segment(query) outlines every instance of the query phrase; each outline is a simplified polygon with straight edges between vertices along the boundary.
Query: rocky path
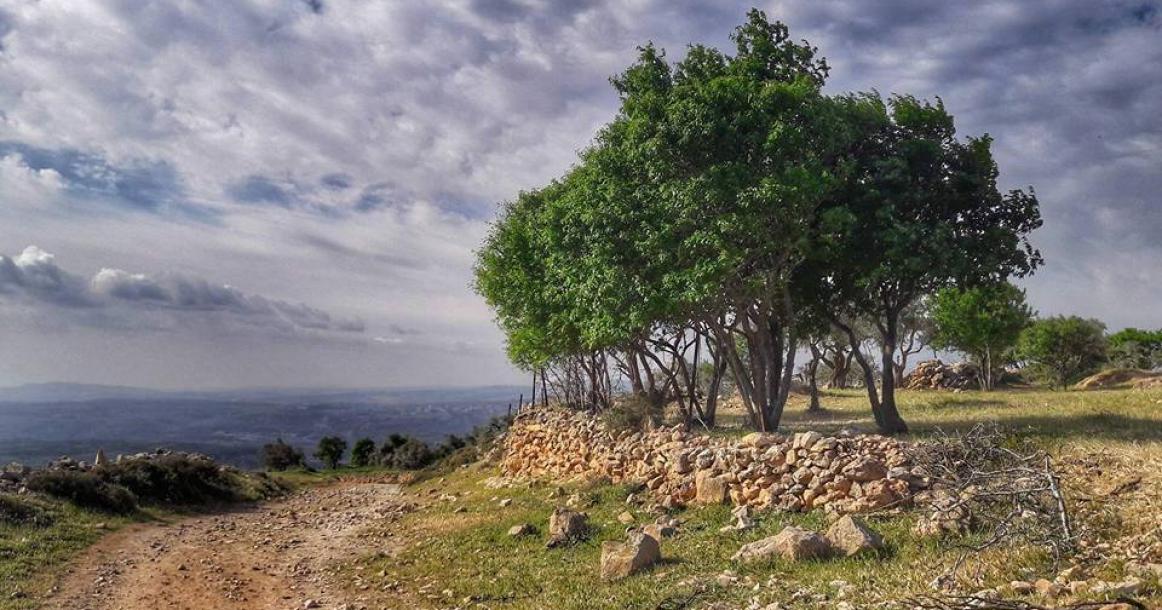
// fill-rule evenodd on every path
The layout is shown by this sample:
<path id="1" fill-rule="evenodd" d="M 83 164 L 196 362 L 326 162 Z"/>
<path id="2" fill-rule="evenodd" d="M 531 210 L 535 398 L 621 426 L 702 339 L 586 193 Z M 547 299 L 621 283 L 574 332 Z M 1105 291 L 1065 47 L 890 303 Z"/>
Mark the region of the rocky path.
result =
<path id="1" fill-rule="evenodd" d="M 348 598 L 335 575 L 335 569 L 343 560 L 390 550 L 392 543 L 383 526 L 408 509 L 398 485 L 384 483 L 350 482 L 301 491 L 282 501 L 233 512 L 187 519 L 172 525 L 149 525 L 132 527 L 110 535 L 81 556 L 43 607 L 52 610 L 223 610 L 362 609 L 361 599 Z"/>

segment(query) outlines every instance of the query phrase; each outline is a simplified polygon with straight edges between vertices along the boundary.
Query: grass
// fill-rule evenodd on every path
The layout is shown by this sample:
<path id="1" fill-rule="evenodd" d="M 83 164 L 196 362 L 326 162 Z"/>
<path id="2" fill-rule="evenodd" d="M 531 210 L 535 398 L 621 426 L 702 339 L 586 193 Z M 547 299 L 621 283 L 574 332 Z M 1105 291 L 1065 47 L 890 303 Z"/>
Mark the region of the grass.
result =
<path id="1" fill-rule="evenodd" d="M 30 610 L 38 606 L 36 601 L 46 593 L 60 569 L 70 557 L 108 533 L 128 524 L 158 517 L 145 513 L 129 516 L 119 516 L 78 508 L 67 503 L 16 496 L 3 496 L 0 501 L 29 508 L 37 516 L 16 522 L 0 519 L 0 610 Z"/>
<path id="2" fill-rule="evenodd" d="M 828 607 L 841 599 L 860 609 L 882 601 L 931 592 L 929 583 L 960 553 L 953 545 L 966 541 L 919 539 L 910 532 L 916 515 L 906 513 L 877 518 L 872 524 L 890 544 L 882 556 L 791 564 L 779 561 L 744 566 L 731 563 L 730 557 L 742 544 L 776 533 L 788 523 L 820 530 L 827 526 L 823 514 L 760 514 L 758 528 L 741 534 L 717 531 L 730 520 L 727 507 L 690 509 L 676 514 L 684 523 L 676 537 L 663 542 L 664 561 L 645 573 L 613 583 L 598 578 L 601 541 L 623 539 L 624 528 L 616 516 L 628 508 L 642 524 L 654 519 L 626 504 L 629 487 L 567 488 L 566 493 L 586 497 L 592 530 L 587 540 L 570 548 L 546 550 L 544 530 L 551 512 L 564 498 L 551 497 L 551 485 L 489 490 L 481 481 L 497 473 L 491 467 L 475 466 L 410 487 L 429 504 L 393 526 L 407 542 L 393 557 L 370 556 L 347 568 L 351 578 L 391 594 L 382 601 L 389 608 L 595 609 L 712 607 L 743 608 L 753 599 L 762 604 L 779 601 L 787 607 Z M 1081 459 L 1098 460 L 1097 477 L 1079 471 L 1071 480 L 1077 500 L 1105 491 L 1145 467 L 1143 483 L 1135 493 L 1120 497 L 1116 510 L 1086 511 L 1110 538 L 1147 532 L 1155 526 L 1162 488 L 1162 391 L 1056 392 L 1023 390 L 987 393 L 901 392 L 900 407 L 918 439 L 940 430 L 964 429 L 980 421 L 993 421 L 1021 431 L 1053 452 L 1068 469 Z M 1041 549 L 997 549 L 975 557 L 968 584 L 979 589 L 1004 585 L 1012 580 L 1055 576 L 1050 557 Z M 784 416 L 788 429 L 873 429 L 862 392 L 845 390 L 824 395 L 825 418 L 808 417 L 803 399 L 797 397 Z M 517 523 L 534 523 L 539 535 L 515 540 L 506 531 Z M 725 434 L 742 434 L 740 413 L 727 413 Z M 1108 579 L 1124 578 L 1123 566 L 1115 562 L 1096 575 Z M 1156 579 L 1148 583 L 1153 601 L 1160 601 Z M 456 501 L 438 500 L 443 493 L 456 495 Z M 729 569 L 737 581 L 718 577 Z M 504 509 L 498 504 L 505 497 L 514 501 Z"/>

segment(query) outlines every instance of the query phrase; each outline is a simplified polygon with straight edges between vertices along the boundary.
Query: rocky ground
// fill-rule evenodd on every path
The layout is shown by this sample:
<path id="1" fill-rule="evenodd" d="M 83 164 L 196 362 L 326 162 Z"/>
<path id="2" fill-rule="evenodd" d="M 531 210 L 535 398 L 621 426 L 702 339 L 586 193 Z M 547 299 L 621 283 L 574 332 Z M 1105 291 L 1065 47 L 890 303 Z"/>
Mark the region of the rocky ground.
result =
<path id="1" fill-rule="evenodd" d="M 135 526 L 110 535 L 89 550 L 70 569 L 44 607 L 55 610 L 251 610 L 308 608 L 365 609 L 368 600 L 340 585 L 336 567 L 348 559 L 373 553 L 377 546 L 383 554 L 391 551 L 394 543 L 385 526 L 410 509 L 398 485 L 374 481 L 359 481 L 303 490 L 282 501 L 223 514 L 191 518 L 172 524 Z"/>

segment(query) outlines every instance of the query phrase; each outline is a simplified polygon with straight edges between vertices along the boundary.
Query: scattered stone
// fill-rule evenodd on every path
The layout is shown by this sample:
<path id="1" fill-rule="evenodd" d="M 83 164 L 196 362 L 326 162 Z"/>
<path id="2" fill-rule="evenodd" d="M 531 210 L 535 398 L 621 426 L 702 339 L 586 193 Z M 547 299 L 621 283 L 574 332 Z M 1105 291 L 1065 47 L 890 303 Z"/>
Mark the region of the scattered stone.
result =
<path id="1" fill-rule="evenodd" d="M 778 556 L 789 561 L 799 561 L 809 559 L 827 557 L 832 551 L 827 539 L 815 532 L 792 526 L 787 526 L 779 534 L 745 545 L 731 558 L 735 561 L 749 562 L 769 559 Z"/>
<path id="2" fill-rule="evenodd" d="M 514 502 L 511 498 L 506 498 L 499 501 L 499 505 L 501 508 L 505 508 L 509 506 Z"/>
<path id="3" fill-rule="evenodd" d="M 654 538 L 660 542 L 664 538 L 669 538 L 675 536 L 677 531 L 673 526 L 655 523 L 653 524 L 648 524 L 642 528 L 643 533 Z"/>
<path id="4" fill-rule="evenodd" d="M 868 552 L 876 552 L 883 549 L 883 541 L 881 536 L 873 530 L 861 519 L 848 515 L 841 518 L 829 527 L 826 533 L 826 538 L 832 547 L 839 553 L 849 557 Z"/>
<path id="5" fill-rule="evenodd" d="M 633 514 L 628 511 L 622 511 L 617 517 L 618 522 L 624 525 L 629 525 L 634 523 L 635 521 Z"/>
<path id="6" fill-rule="evenodd" d="M 536 527 L 527 523 L 523 523 L 512 526 L 508 531 L 508 536 L 513 537 L 523 537 L 532 535 L 536 533 Z"/>
<path id="7" fill-rule="evenodd" d="M 550 548 L 566 545 L 583 538 L 588 528 L 587 514 L 557 507 L 551 515 L 549 523 L 549 539 L 547 545 Z"/>
<path id="8" fill-rule="evenodd" d="M 632 532 L 626 542 L 605 541 L 602 545 L 602 550 L 600 570 L 602 580 L 610 580 L 624 578 L 640 571 L 658 562 L 661 557 L 659 542 L 652 536 L 639 532 Z"/>

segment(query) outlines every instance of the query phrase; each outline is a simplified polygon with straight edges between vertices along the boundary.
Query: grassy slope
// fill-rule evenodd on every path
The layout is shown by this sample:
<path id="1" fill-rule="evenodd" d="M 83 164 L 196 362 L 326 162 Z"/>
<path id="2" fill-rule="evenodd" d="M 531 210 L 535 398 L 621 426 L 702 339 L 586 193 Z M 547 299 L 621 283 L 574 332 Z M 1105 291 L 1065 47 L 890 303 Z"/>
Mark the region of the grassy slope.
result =
<path id="1" fill-rule="evenodd" d="M 0 610 L 26 610 L 38 606 L 34 600 L 42 596 L 51 584 L 59 569 L 69 557 L 97 540 L 103 535 L 132 522 L 152 518 L 146 514 L 129 517 L 120 517 L 77 508 L 65 503 L 38 503 L 47 510 L 46 518 L 52 521 L 46 525 L 11 524 L 0 521 Z"/>
<path id="2" fill-rule="evenodd" d="M 484 467 L 459 470 L 445 479 L 420 483 L 413 490 L 433 500 L 430 506 L 409 516 L 402 525 L 410 543 L 394 558 L 369 558 L 349 571 L 375 589 L 389 588 L 396 607 L 446 608 L 451 606 L 526 609 L 654 608 L 667 606 L 702 591 L 691 607 L 702 607 L 716 599 L 740 608 L 755 596 L 762 603 L 800 598 L 802 607 L 815 607 L 825 598 L 836 602 L 841 596 L 833 581 L 847 581 L 843 598 L 861 607 L 870 602 L 929 592 L 928 584 L 958 552 L 934 541 L 916 539 L 910 532 L 914 517 L 906 514 L 878 519 L 874 523 L 891 545 L 882 559 L 838 560 L 798 564 L 732 565 L 728 558 L 741 544 L 770 535 L 789 523 L 818 528 L 824 526 L 823 515 L 761 515 L 760 528 L 743 534 L 717 532 L 730 516 L 725 508 L 689 509 L 678 516 L 686 522 L 678 537 L 663 543 L 664 563 L 645 574 L 614 583 L 601 582 L 597 576 L 601 541 L 622 538 L 616 515 L 625 509 L 626 488 L 608 487 L 580 491 L 594 502 L 587 510 L 596 529 L 588 541 L 572 549 L 545 550 L 542 535 L 514 541 L 505 534 L 509 526 L 526 521 L 543 529 L 553 507 L 562 500 L 549 497 L 550 487 L 490 490 L 479 483 L 494 472 Z M 1146 476 L 1138 492 L 1120 497 L 1116 513 L 1104 515 L 1111 535 L 1145 531 L 1157 524 L 1156 509 L 1162 489 L 1162 392 L 1123 391 L 1077 392 L 1012 391 L 992 393 L 901 392 L 901 409 L 919 438 L 939 428 L 963 428 L 988 419 L 1023 430 L 1053 450 L 1065 465 L 1081 457 L 1101 460 L 1102 477 L 1076 479 L 1077 496 L 1098 494 L 1137 472 Z M 974 562 L 974 587 L 998 586 L 1018 578 L 1054 577 L 1048 558 L 1037 550 L 989 552 Z M 863 397 L 857 391 L 827 394 L 825 420 L 807 420 L 801 398 L 788 409 L 788 428 L 871 428 Z M 716 583 L 723 570 L 734 570 L 742 583 L 725 587 Z M 1117 565 L 1096 576 L 1114 580 L 1123 576 Z M 461 500 L 446 503 L 433 498 L 443 493 L 456 493 Z M 499 498 L 513 498 L 512 506 L 499 508 Z"/>

